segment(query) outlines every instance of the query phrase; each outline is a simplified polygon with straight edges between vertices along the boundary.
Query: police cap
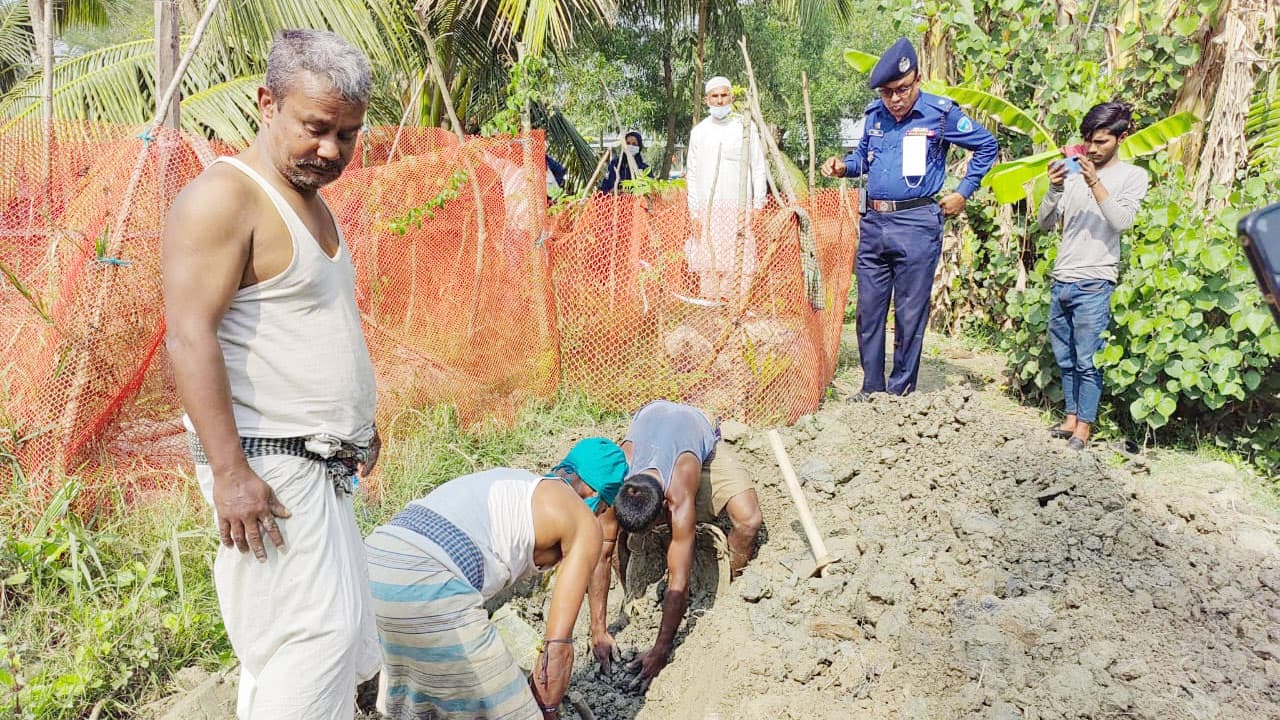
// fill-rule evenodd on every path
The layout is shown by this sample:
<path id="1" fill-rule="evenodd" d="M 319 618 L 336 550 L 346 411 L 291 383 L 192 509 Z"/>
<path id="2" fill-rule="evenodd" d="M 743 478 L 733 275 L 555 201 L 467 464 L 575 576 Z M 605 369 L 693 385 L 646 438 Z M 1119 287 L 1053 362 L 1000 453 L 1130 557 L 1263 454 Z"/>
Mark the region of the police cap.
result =
<path id="1" fill-rule="evenodd" d="M 874 89 L 905 76 L 910 72 L 918 70 L 918 61 L 916 51 L 908 39 L 904 37 L 899 39 L 887 50 L 883 54 L 871 72 L 869 78 L 869 86 Z"/>

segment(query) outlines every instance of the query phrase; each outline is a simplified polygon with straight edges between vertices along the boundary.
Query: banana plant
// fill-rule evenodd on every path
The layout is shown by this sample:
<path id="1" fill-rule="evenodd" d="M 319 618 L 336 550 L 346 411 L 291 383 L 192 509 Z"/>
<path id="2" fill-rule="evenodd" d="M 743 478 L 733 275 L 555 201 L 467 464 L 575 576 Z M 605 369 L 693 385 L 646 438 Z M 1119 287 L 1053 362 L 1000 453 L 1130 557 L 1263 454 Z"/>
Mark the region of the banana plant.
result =
<path id="1" fill-rule="evenodd" d="M 1049 163 L 1064 156 L 1062 150 L 1057 148 L 997 165 L 983 178 L 982 186 L 991 188 L 998 203 L 1011 203 L 1021 201 L 1027 197 L 1027 184 L 1034 183 L 1034 195 L 1039 198 L 1047 189 L 1047 171 Z M 1120 159 L 1127 160 L 1153 154 L 1166 147 L 1175 140 L 1192 131 L 1200 119 L 1192 112 L 1183 112 L 1156 122 L 1127 136 L 1120 145 L 1118 153 Z"/>
<path id="2" fill-rule="evenodd" d="M 973 87 L 948 85 L 939 81 L 926 81 L 921 87 L 927 92 L 947 96 L 981 120 L 1027 136 L 1035 146 L 1055 148 L 997 165 L 983 178 L 982 186 L 991 188 L 999 204 L 1017 202 L 1027 197 L 1027 184 L 1033 184 L 1037 198 L 1047 189 L 1047 170 L 1049 163 L 1064 156 L 1048 129 L 1031 113 L 998 96 Z M 1122 160 L 1153 154 L 1194 129 L 1199 119 L 1194 113 L 1184 112 L 1161 120 L 1128 136 L 1118 150 Z M 1257 138 L 1270 137 L 1272 145 L 1280 147 L 1280 107 L 1269 115 L 1262 109 L 1250 114 L 1256 128 L 1270 127 L 1271 135 L 1261 134 Z M 869 73 L 879 59 L 875 55 L 855 50 L 847 50 L 844 57 L 847 63 L 861 73 Z"/>
<path id="3" fill-rule="evenodd" d="M 1252 104 L 1245 123 L 1245 133 L 1248 138 L 1249 148 L 1249 166 L 1254 169 L 1275 168 L 1280 165 L 1280 98 L 1267 92 L 1260 92 Z"/>

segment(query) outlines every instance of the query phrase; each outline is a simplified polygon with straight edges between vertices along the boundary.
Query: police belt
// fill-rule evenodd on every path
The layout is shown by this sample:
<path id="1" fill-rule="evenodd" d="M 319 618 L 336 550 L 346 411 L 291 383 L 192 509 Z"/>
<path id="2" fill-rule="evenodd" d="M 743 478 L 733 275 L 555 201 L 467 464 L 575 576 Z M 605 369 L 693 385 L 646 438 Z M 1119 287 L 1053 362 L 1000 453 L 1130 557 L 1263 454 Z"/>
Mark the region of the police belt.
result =
<path id="1" fill-rule="evenodd" d="M 869 199 L 868 204 L 870 209 L 879 213 L 891 213 L 924 206 L 937 203 L 935 199 L 931 197 L 924 197 L 898 201 L 886 200 Z"/>
<path id="2" fill-rule="evenodd" d="M 283 455 L 301 458 L 324 464 L 326 473 L 336 490 L 351 496 L 353 489 L 352 478 L 356 472 L 358 463 L 364 462 L 363 458 L 367 456 L 367 449 L 344 443 L 335 456 L 325 457 L 307 449 L 307 438 L 267 438 L 241 437 L 239 441 L 246 459 L 276 455 Z M 195 433 L 188 432 L 189 447 L 196 465 L 208 465 L 209 461 L 203 447 Z"/>

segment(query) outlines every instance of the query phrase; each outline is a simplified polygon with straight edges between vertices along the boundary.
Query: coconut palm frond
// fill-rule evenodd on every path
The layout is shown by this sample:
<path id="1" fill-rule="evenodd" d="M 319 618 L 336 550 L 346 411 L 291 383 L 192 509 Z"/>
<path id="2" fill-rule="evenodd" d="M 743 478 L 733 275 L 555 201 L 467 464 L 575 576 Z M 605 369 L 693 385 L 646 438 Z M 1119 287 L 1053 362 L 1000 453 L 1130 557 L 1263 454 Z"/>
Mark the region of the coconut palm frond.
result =
<path id="1" fill-rule="evenodd" d="M 245 146 L 252 140 L 257 131 L 257 116 L 256 91 L 263 79 L 255 75 L 231 80 L 213 85 L 186 96 L 181 104 L 181 125 L 183 130 L 218 139 L 234 146 Z"/>
<path id="2" fill-rule="evenodd" d="M 781 0 L 778 5 L 785 15 L 792 17 L 798 20 L 802 28 L 811 28 L 830 24 L 845 25 L 854 17 L 856 6 L 851 0 Z"/>
<path id="3" fill-rule="evenodd" d="M 561 113 L 552 111 L 543 121 L 546 131 L 548 153 L 562 162 L 570 175 L 579 184 L 586 182 L 594 169 L 598 158 L 597 151 L 581 135 L 571 121 Z"/>
<path id="4" fill-rule="evenodd" d="M 104 27 L 110 22 L 111 16 L 122 10 L 129 4 L 128 0 L 61 0 L 53 3 L 54 24 L 59 33 L 73 26 L 90 27 Z"/>
<path id="5" fill-rule="evenodd" d="M 150 118 L 153 92 L 154 41 L 147 39 L 111 46 L 62 61 L 54 67 L 54 118 L 99 121 L 123 124 L 139 124 Z M 0 135 L 18 120 L 38 114 L 41 106 L 40 91 L 41 73 L 37 72 L 26 77 L 0 99 Z"/>
<path id="6" fill-rule="evenodd" d="M 315 28 L 331 30 L 362 50 L 375 68 L 383 72 L 397 72 L 420 64 L 421 48 L 412 29 L 413 16 L 404 11 L 403 3 L 392 0 L 372 0 L 368 2 L 315 2 L 311 0 L 270 0 L 224 4 L 210 26 L 209 36 L 204 45 L 212 51 L 219 53 L 229 69 L 228 76 L 246 76 L 263 71 L 275 36 L 284 28 Z"/>
<path id="7" fill-rule="evenodd" d="M 496 4 L 483 0 L 461 0 L 451 1 L 423 0 L 418 6 L 426 13 L 437 18 L 446 10 L 456 21 L 451 29 L 456 28 L 465 18 L 475 22 L 482 19 L 492 9 L 491 22 L 476 22 L 479 26 L 487 30 L 490 41 L 499 45 L 518 40 L 524 43 L 526 52 L 539 56 L 549 49 L 562 49 L 572 44 L 578 24 L 611 23 L 616 16 L 618 7 L 614 0 L 499 0 Z"/>
<path id="8" fill-rule="evenodd" d="M 30 27 L 29 8 L 25 2 L 10 2 L 0 5 L 0 94 L 6 92 L 17 80 L 30 71 L 35 50 Z"/>

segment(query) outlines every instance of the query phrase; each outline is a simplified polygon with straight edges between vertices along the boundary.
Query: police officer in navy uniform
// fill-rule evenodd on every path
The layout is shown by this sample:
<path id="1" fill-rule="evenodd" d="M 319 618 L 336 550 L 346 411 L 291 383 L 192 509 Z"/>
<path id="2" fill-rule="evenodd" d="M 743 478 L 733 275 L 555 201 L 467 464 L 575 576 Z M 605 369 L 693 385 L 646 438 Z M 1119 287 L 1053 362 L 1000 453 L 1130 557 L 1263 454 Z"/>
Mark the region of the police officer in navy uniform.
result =
<path id="1" fill-rule="evenodd" d="M 823 164 L 823 173 L 835 177 L 867 176 L 868 203 L 860 227 L 860 242 L 855 265 L 858 289 L 857 328 L 864 379 L 861 392 L 851 400 L 860 401 L 879 391 L 905 395 L 916 388 L 923 339 L 928 319 L 933 276 L 940 257 L 943 217 L 959 214 L 996 159 L 998 144 L 992 133 L 971 120 L 953 100 L 921 91 L 917 55 L 909 40 L 901 38 L 884 53 L 870 75 L 870 85 L 880 95 L 865 110 L 864 133 L 857 147 L 842 160 L 832 156 Z M 935 200 L 943 185 L 948 148 L 953 144 L 974 151 L 965 176 L 953 192 Z M 895 304 L 895 341 L 893 369 L 886 385 L 884 365 L 886 319 L 891 296 Z"/>

